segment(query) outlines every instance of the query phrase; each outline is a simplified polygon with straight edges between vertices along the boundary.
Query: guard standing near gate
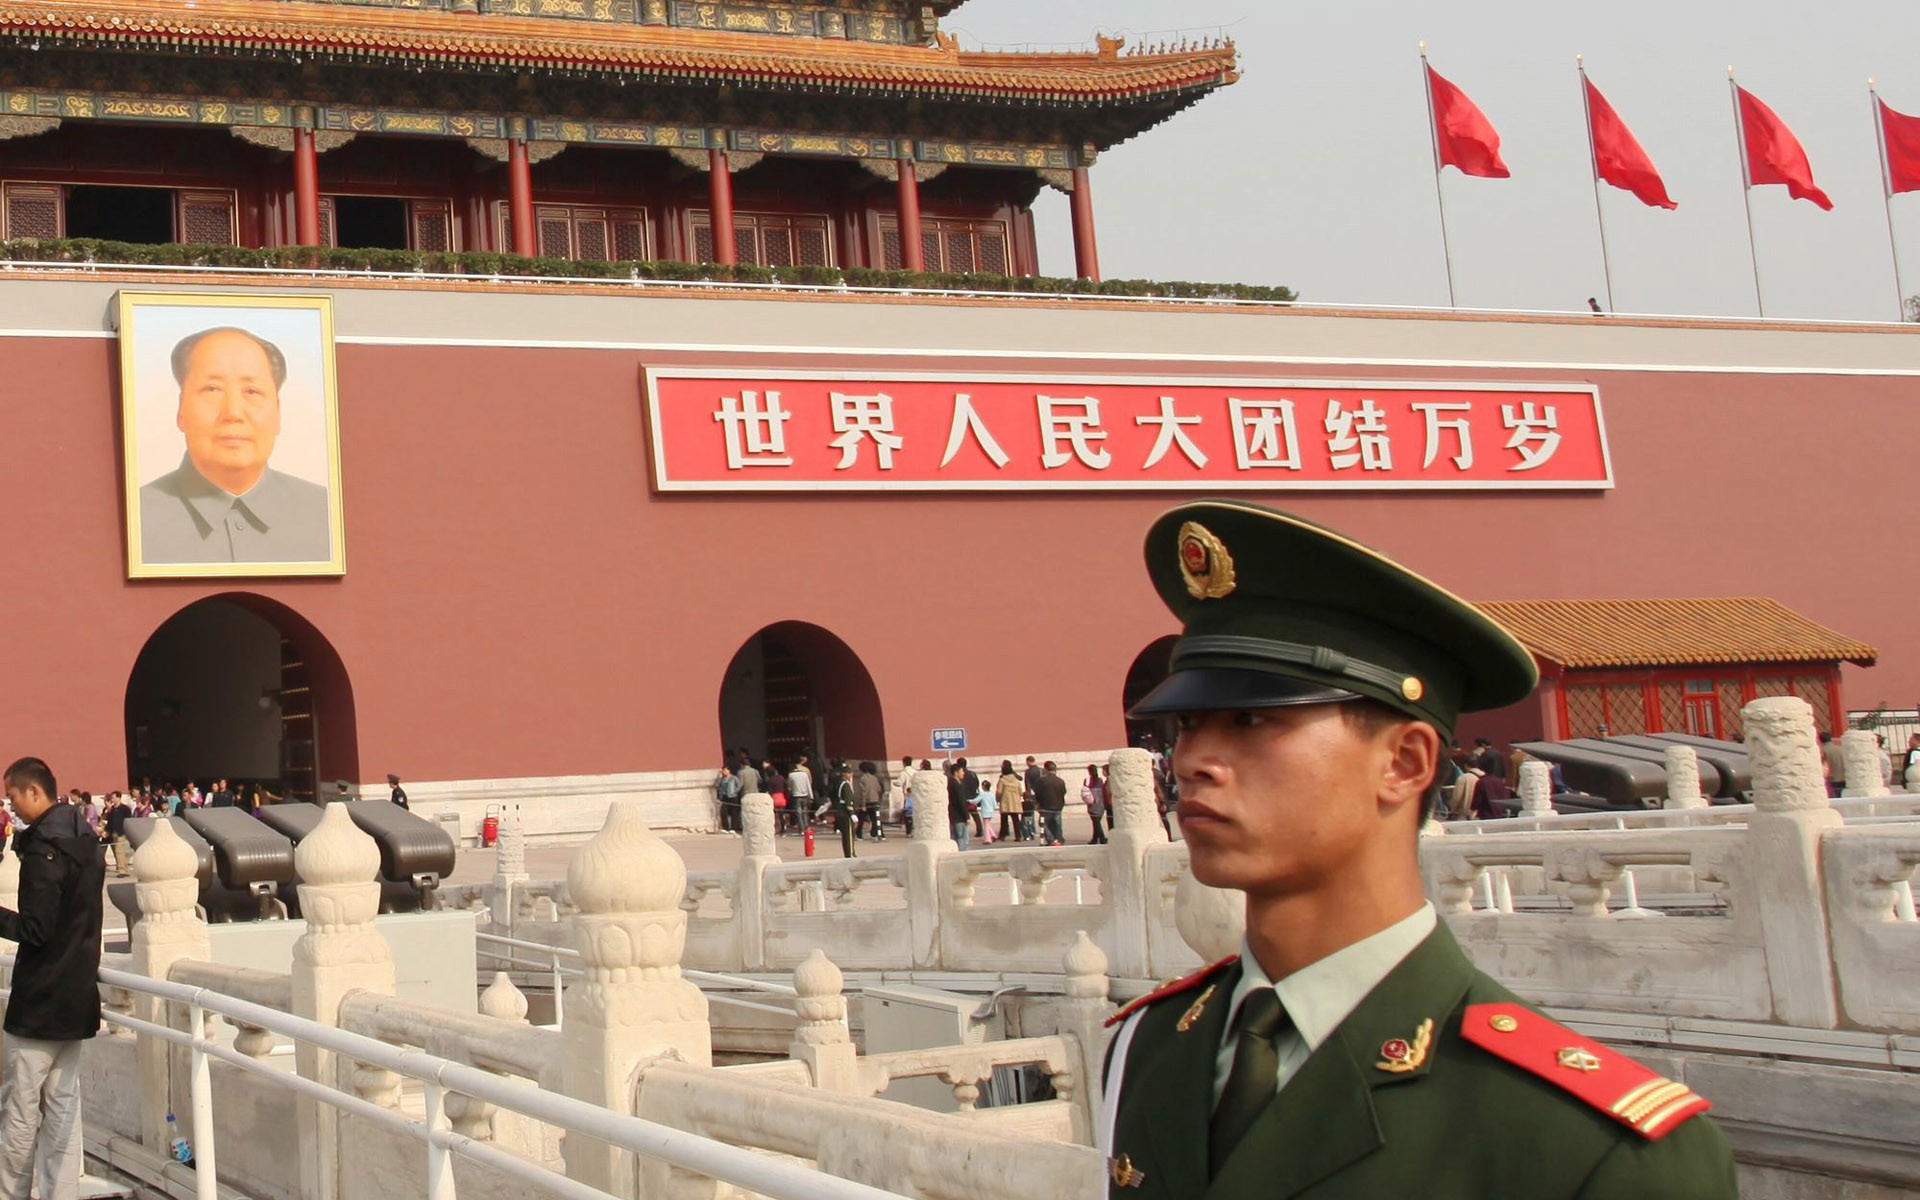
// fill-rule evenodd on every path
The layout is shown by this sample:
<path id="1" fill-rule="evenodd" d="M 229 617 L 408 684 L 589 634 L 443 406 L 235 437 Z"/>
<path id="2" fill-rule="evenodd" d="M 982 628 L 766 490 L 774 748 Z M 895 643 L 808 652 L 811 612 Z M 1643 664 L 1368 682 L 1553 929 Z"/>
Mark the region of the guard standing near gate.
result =
<path id="1" fill-rule="evenodd" d="M 1099 1133 L 1115 1200 L 1223 1200 L 1416 1195 L 1431 1200 L 1584 1200 L 1736 1196 L 1732 1158 L 1702 1096 L 1544 1017 L 1473 966 L 1425 898 L 1418 861 L 1419 833 L 1437 798 L 1435 779 L 1458 714 L 1521 702 L 1538 683 L 1532 656 L 1505 630 L 1452 594 L 1352 540 L 1286 513 L 1233 500 L 1192 502 L 1159 518 L 1146 537 L 1147 566 L 1159 594 L 1185 625 L 1168 678 L 1128 715 L 1176 717 L 1179 815 L 1196 880 L 1247 894 L 1244 952 L 1141 998 L 1116 1017 Z"/>

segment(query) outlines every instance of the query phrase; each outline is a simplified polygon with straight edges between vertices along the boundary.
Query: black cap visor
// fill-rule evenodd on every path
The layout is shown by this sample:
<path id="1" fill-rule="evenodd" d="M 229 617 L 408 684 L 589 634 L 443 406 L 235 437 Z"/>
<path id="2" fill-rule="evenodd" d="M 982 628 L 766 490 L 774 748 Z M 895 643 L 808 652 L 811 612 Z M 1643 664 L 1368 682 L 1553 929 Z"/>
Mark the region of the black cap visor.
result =
<path id="1" fill-rule="evenodd" d="M 1190 712 L 1240 710 L 1344 702 L 1360 698 L 1358 693 L 1313 682 L 1251 669 L 1220 667 L 1199 667 L 1176 670 L 1130 709 L 1126 715 L 1131 719 Z"/>

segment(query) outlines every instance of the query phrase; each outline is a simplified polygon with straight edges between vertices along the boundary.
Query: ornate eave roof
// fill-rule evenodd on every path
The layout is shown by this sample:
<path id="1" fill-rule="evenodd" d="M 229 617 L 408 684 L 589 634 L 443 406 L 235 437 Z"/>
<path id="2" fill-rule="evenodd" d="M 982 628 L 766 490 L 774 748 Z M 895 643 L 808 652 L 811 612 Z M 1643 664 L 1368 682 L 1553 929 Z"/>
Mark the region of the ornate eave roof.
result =
<path id="1" fill-rule="evenodd" d="M 566 72 L 639 77 L 658 82 L 720 82 L 782 90 L 911 93 L 994 103 L 1102 107 L 1164 104 L 1170 98 L 1192 99 L 1238 79 L 1237 53 L 1231 42 L 1166 52 L 1126 54 L 1117 41 L 1103 39 L 1097 52 L 1067 53 L 968 52 L 944 36 L 933 46 L 866 43 L 657 27 L 560 22 L 548 19 L 382 9 L 282 0 L 37 0 L 31 4 L 0 0 L 0 37 L 173 51 L 205 49 L 383 65 L 425 65 L 499 71 Z"/>
<path id="2" fill-rule="evenodd" d="M 1484 602 L 1476 607 L 1513 632 L 1538 658 L 1567 669 L 1590 669 L 1719 664 L 1808 663 L 1850 662 L 1869 667 L 1878 659 L 1876 647 L 1843 635 L 1771 599 L 1762 597 Z"/>

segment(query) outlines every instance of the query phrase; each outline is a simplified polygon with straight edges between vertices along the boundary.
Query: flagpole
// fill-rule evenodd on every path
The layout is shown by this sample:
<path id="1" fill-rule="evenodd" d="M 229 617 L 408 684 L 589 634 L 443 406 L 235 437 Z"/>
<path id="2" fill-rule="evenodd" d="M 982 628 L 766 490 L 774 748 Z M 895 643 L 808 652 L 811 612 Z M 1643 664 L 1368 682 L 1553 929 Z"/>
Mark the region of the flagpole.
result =
<path id="1" fill-rule="evenodd" d="M 1581 82 L 1581 90 L 1590 150 L 1590 164 L 1595 205 L 1603 263 L 1603 271 L 1607 301 L 1607 311 L 1612 314 L 1615 310 L 1607 235 L 1600 189 L 1599 170 L 1592 121 L 1590 97 L 1584 69 L 1584 55 L 1576 54 L 1576 63 Z"/>
<path id="2" fill-rule="evenodd" d="M 1873 105 L 1873 115 L 1883 180 L 1883 197 L 1898 303 L 1898 320 L 1904 323 L 1907 319 L 1907 294 L 1903 284 L 1898 243 L 1891 211 L 1892 184 L 1885 133 L 1885 126 L 1874 78 L 1868 77 L 1869 95 Z"/>
<path id="3" fill-rule="evenodd" d="M 1443 190 L 1441 184 L 1441 166 L 1436 117 L 1425 42 L 1421 41 L 1419 45 L 1422 87 L 1425 95 L 1429 117 L 1429 131 L 1433 154 L 1435 191 L 1438 205 L 1450 309 L 1457 308 L 1457 304 Z"/>
<path id="4" fill-rule="evenodd" d="M 1728 66 L 1728 79 L 1736 126 L 1736 139 L 1739 147 L 1742 178 L 1742 188 L 1749 239 L 1750 255 L 1758 312 L 1761 317 L 1765 316 L 1764 299 L 1758 262 L 1751 205 L 1751 185 L 1752 175 L 1747 155 L 1743 120 L 1740 112 L 1739 97 L 1733 66 Z"/>

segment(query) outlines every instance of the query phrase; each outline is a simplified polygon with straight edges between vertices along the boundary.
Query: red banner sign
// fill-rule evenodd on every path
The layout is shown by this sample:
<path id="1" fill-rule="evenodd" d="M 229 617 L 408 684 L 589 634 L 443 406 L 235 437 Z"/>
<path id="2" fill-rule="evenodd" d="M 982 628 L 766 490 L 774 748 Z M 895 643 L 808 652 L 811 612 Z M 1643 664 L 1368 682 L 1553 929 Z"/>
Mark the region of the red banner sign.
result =
<path id="1" fill-rule="evenodd" d="M 647 373 L 655 485 L 661 491 L 1273 490 L 1394 489 L 1607 489 L 1613 485 L 1598 392 L 1589 386 L 1327 381 L 888 375 L 664 369 Z"/>

